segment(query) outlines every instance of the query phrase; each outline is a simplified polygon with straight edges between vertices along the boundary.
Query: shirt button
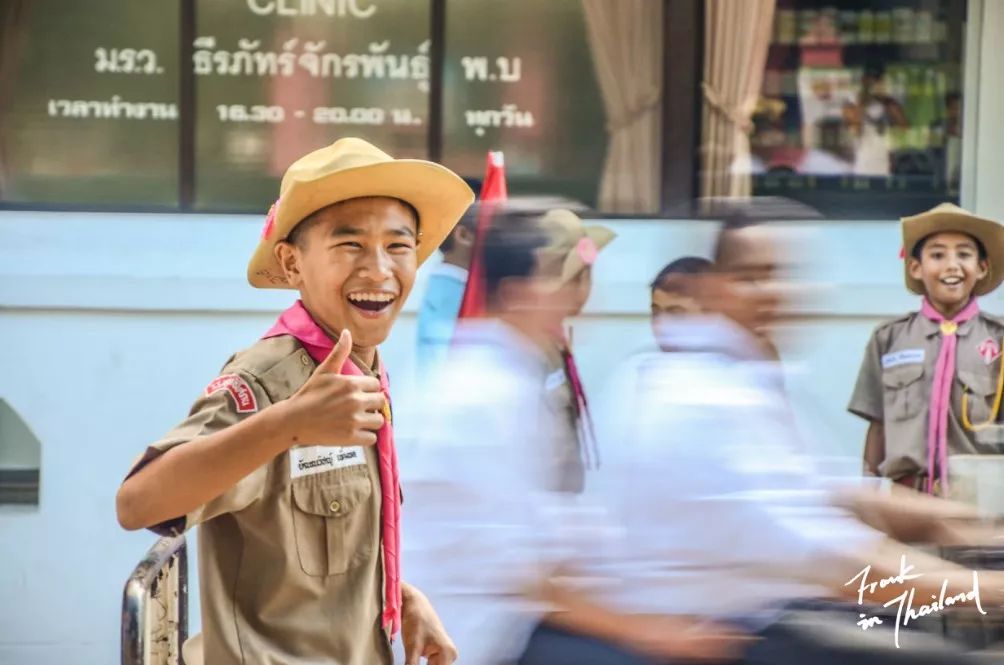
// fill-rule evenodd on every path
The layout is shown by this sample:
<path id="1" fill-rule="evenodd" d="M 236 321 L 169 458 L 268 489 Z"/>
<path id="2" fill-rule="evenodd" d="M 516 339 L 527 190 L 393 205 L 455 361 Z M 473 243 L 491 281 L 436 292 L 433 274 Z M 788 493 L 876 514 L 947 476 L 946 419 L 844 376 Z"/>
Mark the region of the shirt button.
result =
<path id="1" fill-rule="evenodd" d="M 329 505 L 329 508 L 331 512 L 336 514 L 340 512 L 341 508 L 341 503 L 337 500 L 332 500 Z"/>
<path id="2" fill-rule="evenodd" d="M 302 354 L 304 355 L 301 355 L 301 360 L 302 364 L 306 366 L 310 364 L 310 360 L 306 354 Z"/>

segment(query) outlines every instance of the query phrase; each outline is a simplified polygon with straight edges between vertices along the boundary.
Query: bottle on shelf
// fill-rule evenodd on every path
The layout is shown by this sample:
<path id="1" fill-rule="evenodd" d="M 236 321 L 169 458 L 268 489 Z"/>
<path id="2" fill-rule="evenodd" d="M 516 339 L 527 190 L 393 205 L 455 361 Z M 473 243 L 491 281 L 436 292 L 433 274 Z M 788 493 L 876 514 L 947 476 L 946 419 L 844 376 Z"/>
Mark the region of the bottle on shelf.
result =
<path id="1" fill-rule="evenodd" d="M 858 27 L 858 42 L 864 44 L 870 44 L 874 42 L 875 34 L 875 15 L 871 10 L 866 9 L 861 11 L 858 15 L 859 22 Z"/>
<path id="2" fill-rule="evenodd" d="M 815 27 L 820 13 L 814 9 L 803 9 L 799 11 L 798 42 L 802 44 L 815 44 L 817 40 Z"/>
<path id="3" fill-rule="evenodd" d="M 892 42 L 892 13 L 889 11 L 877 11 L 874 16 L 874 42 L 880 44 L 887 44 Z"/>
<path id="4" fill-rule="evenodd" d="M 798 20 L 796 11 L 791 9 L 782 9 L 777 12 L 777 30 L 776 43 L 784 45 L 790 45 L 796 43 L 798 30 Z"/>
<path id="5" fill-rule="evenodd" d="M 929 44 L 933 42 L 933 32 L 934 28 L 932 12 L 928 10 L 920 9 L 915 14 L 915 23 L 914 34 L 915 42 L 919 44 Z"/>
<path id="6" fill-rule="evenodd" d="M 846 45 L 858 43 L 858 13 L 853 10 L 843 10 L 839 12 L 839 33 L 841 42 Z"/>
<path id="7" fill-rule="evenodd" d="M 892 33 L 892 41 L 897 44 L 910 44 L 916 42 L 916 17 L 913 9 L 908 7 L 901 7 L 893 10 L 892 15 L 893 26 Z"/>

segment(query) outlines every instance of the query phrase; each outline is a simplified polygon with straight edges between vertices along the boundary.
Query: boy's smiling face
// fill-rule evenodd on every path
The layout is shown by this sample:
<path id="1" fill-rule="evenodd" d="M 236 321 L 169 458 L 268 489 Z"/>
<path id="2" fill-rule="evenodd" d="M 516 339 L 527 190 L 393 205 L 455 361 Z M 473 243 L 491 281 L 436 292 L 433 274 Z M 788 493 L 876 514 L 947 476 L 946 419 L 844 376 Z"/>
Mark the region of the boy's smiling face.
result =
<path id="1" fill-rule="evenodd" d="M 969 301 L 976 284 L 988 274 L 987 260 L 981 258 L 977 241 L 967 234 L 956 232 L 935 233 L 923 240 L 919 259 L 911 255 L 908 268 L 910 276 L 923 282 L 927 298 L 942 315 L 953 316 L 963 309 Z"/>
<path id="2" fill-rule="evenodd" d="M 375 347 L 384 341 L 413 285 L 416 276 L 418 232 L 416 219 L 412 211 L 399 200 L 383 197 L 367 197 L 347 200 L 324 208 L 310 216 L 293 241 L 279 242 L 276 255 L 290 284 L 299 290 L 305 307 L 329 332 L 336 335 L 346 328 L 351 332 L 356 349 Z"/>

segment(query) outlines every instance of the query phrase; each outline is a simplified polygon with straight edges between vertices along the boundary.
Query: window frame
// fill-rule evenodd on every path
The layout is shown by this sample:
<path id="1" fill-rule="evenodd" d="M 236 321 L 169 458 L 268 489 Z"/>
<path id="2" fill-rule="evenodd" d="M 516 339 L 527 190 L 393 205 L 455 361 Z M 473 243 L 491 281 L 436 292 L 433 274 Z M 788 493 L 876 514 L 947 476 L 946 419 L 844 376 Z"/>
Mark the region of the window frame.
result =
<path id="1" fill-rule="evenodd" d="M 660 211 L 656 213 L 607 213 L 597 210 L 586 211 L 582 216 L 591 219 L 693 219 L 699 190 L 702 103 L 701 86 L 704 62 L 705 0 L 660 0 L 663 5 L 663 24 L 661 143 L 661 176 Z M 179 0 L 180 15 L 179 48 L 179 115 L 178 206 L 47 204 L 0 201 L 0 210 L 223 215 L 255 215 L 247 210 L 223 208 L 196 210 L 193 205 L 195 198 L 196 151 L 195 140 L 196 76 L 191 65 L 196 34 L 197 0 Z M 439 161 L 442 155 L 443 139 L 445 40 L 447 20 L 446 0 L 429 0 L 430 42 L 430 65 L 427 146 L 428 160 Z M 827 215 L 832 219 L 867 220 L 877 216 L 866 214 L 853 216 Z M 481 183 L 477 178 L 465 178 L 475 189 Z M 861 194 L 867 198 L 884 194 Z"/>

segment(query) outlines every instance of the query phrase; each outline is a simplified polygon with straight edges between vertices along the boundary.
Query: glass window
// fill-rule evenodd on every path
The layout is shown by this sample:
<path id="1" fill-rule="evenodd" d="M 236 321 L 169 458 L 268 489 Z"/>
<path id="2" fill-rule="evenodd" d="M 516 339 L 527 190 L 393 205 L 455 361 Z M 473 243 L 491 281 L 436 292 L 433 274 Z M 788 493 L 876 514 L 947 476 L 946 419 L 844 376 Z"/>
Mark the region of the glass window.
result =
<path id="1" fill-rule="evenodd" d="M 921 211 L 943 201 L 958 201 L 961 160 L 962 80 L 965 2 L 950 0 L 846 0 L 842 2 L 803 0 L 778 0 L 760 98 L 754 114 L 751 138 L 753 193 L 788 196 L 813 205 L 831 217 L 893 217 Z"/>
<path id="2" fill-rule="evenodd" d="M 0 399 L 0 505 L 8 504 L 23 505 L 38 505 L 41 456 L 41 443 L 23 420 L 7 403 L 4 399 Z"/>
<path id="3" fill-rule="evenodd" d="M 367 139 L 397 157 L 425 157 L 428 149 L 429 2 L 410 0 L 202 0 L 198 2 L 194 64 L 196 76 L 196 143 L 195 208 L 204 210 L 265 211 L 277 195 L 281 174 L 294 159 L 347 135 Z"/>
<path id="4" fill-rule="evenodd" d="M 488 150 L 502 150 L 505 155 L 510 194 L 548 194 L 571 198 L 595 207 L 607 148 L 605 109 L 593 65 L 582 0 L 508 0 L 446 0 L 443 163 L 469 179 L 481 179 Z"/>
<path id="5" fill-rule="evenodd" d="M 179 1 L 140 3 L 103 0 L 69 3 L 64 0 L 5 0 L 0 10 L 0 202 L 85 206 L 176 207 L 178 202 L 179 123 L 178 118 L 178 61 Z"/>

